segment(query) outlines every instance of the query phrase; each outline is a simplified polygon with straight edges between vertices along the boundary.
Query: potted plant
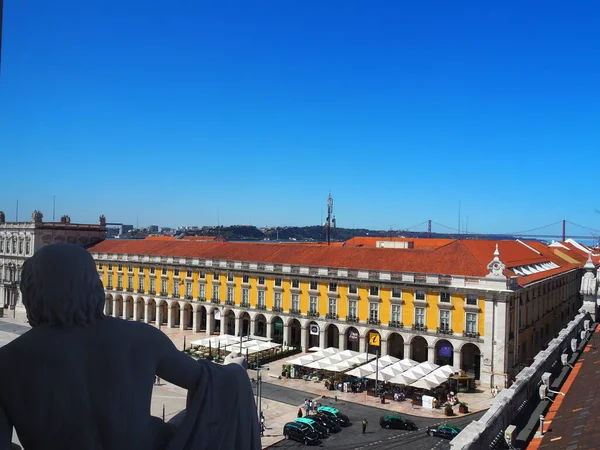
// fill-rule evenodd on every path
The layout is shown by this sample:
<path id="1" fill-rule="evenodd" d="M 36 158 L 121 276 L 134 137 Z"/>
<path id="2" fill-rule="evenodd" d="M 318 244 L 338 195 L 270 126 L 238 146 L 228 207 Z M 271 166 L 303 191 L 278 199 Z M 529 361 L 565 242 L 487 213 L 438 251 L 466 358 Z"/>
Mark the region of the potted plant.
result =
<path id="1" fill-rule="evenodd" d="M 469 413 L 467 403 L 463 402 L 459 402 L 459 412 L 463 414 Z"/>
<path id="2" fill-rule="evenodd" d="M 444 408 L 444 413 L 446 416 L 450 416 L 454 415 L 453 409 L 451 404 L 449 403 L 445 403 Z"/>

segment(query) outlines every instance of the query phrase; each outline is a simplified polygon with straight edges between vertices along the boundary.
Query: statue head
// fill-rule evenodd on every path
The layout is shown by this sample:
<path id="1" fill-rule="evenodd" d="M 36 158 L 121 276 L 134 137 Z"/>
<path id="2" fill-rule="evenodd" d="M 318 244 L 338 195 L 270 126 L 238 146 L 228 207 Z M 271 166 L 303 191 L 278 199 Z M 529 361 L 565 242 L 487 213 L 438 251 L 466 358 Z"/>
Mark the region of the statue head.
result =
<path id="1" fill-rule="evenodd" d="M 60 243 L 43 247 L 24 263 L 20 285 L 23 303 L 26 309 L 28 319 L 31 326 L 46 325 L 62 327 L 91 324 L 97 319 L 102 319 L 105 300 L 105 295 L 103 285 L 98 275 L 94 261 L 90 253 L 76 244 L 64 244 Z"/>
<path id="2" fill-rule="evenodd" d="M 0 223 L 4 223 L 5 221 L 5 213 L 2 211 L 0 211 Z"/>

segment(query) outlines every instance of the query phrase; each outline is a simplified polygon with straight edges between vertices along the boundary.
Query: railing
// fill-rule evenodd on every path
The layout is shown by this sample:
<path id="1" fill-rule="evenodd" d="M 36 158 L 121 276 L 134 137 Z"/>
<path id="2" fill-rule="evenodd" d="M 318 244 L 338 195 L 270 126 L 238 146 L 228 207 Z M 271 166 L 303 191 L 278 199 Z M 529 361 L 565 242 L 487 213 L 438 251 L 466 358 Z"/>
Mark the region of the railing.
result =
<path id="1" fill-rule="evenodd" d="M 117 291 L 123 291 L 123 288 L 118 286 L 114 289 Z"/>
<path id="2" fill-rule="evenodd" d="M 314 311 L 309 311 L 307 314 L 308 317 L 319 317 L 319 313 Z"/>
<path id="3" fill-rule="evenodd" d="M 233 306 L 234 304 L 234 300 L 226 300 L 225 304 L 229 306 Z"/>
<path id="4" fill-rule="evenodd" d="M 367 320 L 367 323 L 370 324 L 376 325 L 380 325 L 380 323 L 381 323 L 379 319 L 371 319 L 371 318 Z"/>
<path id="5" fill-rule="evenodd" d="M 149 293 L 151 295 L 156 295 L 156 291 L 154 290 L 150 290 Z"/>
<path id="6" fill-rule="evenodd" d="M 111 285 L 107 285 L 106 289 L 113 290 L 113 286 Z"/>
<path id="7" fill-rule="evenodd" d="M 185 299 L 190 300 L 194 299 L 193 298 L 193 296 L 191 295 L 187 295 L 186 294 Z"/>
<path id="8" fill-rule="evenodd" d="M 248 302 L 242 302 L 241 305 L 241 307 L 248 308 L 250 307 L 250 303 Z"/>
<path id="9" fill-rule="evenodd" d="M 272 311 L 275 312 L 283 312 L 283 308 L 280 306 L 274 306 L 273 308 L 272 306 Z"/>
<path id="10" fill-rule="evenodd" d="M 160 295 L 163 296 L 168 296 L 168 292 L 164 290 L 160 292 Z"/>
<path id="11" fill-rule="evenodd" d="M 427 331 L 427 329 L 426 325 L 422 324 L 413 324 L 412 326 L 412 330 L 419 331 Z"/>
<path id="12" fill-rule="evenodd" d="M 220 304 L 220 300 L 217 298 L 213 298 L 212 300 L 211 298 L 211 303 L 214 304 Z"/>
<path id="13" fill-rule="evenodd" d="M 438 335 L 439 334 L 452 335 L 453 333 L 452 329 L 448 327 L 438 327 L 436 331 Z"/>
<path id="14" fill-rule="evenodd" d="M 326 316 L 327 319 L 337 320 L 338 318 L 338 314 L 331 313 L 327 313 Z"/>
<path id="15" fill-rule="evenodd" d="M 358 317 L 356 316 L 347 316 L 346 318 L 346 322 L 354 322 L 354 323 L 358 322 Z"/>
<path id="16" fill-rule="evenodd" d="M 402 322 L 398 321 L 390 321 L 388 325 L 389 327 L 394 328 L 404 328 L 404 326 Z"/>
<path id="17" fill-rule="evenodd" d="M 290 314 L 297 315 L 301 315 L 301 313 L 300 309 L 290 309 L 289 312 Z"/>
<path id="18" fill-rule="evenodd" d="M 463 332 L 463 337 L 472 338 L 479 338 L 480 336 L 481 335 L 477 332 L 465 332 L 467 331 Z M 509 336 L 509 340 L 511 337 L 513 336 Z M 512 332 L 511 333 L 512 335 Z"/>
<path id="19" fill-rule="evenodd" d="M 133 292 L 133 288 L 127 288 L 126 291 L 129 292 Z"/>
<path id="20" fill-rule="evenodd" d="M 261 304 L 260 304 L 256 306 L 256 309 L 261 310 L 265 310 L 267 309 L 266 306 L 267 305 Z"/>

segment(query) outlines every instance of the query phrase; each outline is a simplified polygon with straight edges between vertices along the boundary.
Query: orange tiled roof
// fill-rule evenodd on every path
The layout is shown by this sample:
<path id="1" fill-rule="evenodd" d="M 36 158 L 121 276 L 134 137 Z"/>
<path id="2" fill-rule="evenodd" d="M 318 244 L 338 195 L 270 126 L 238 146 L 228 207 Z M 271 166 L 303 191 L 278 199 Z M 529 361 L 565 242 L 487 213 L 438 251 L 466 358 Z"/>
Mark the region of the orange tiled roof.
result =
<path id="1" fill-rule="evenodd" d="M 419 247 L 411 249 L 392 249 L 368 247 L 348 247 L 320 245 L 316 243 L 309 245 L 299 245 L 295 243 L 231 242 L 171 240 L 106 240 L 89 248 L 89 252 L 115 254 L 145 254 L 150 255 L 285 264 L 305 266 L 337 267 L 344 268 L 414 273 L 424 273 L 482 277 L 488 274 L 487 266 L 492 259 L 496 244 L 498 244 L 501 260 L 507 267 L 505 273 L 508 278 L 516 275 L 507 268 L 552 261 L 561 267 L 518 278 L 518 282 L 521 286 L 581 266 L 580 264 L 570 264 L 557 256 L 547 248 L 531 245 L 537 252 L 516 241 L 468 240 L 452 240 L 448 243 L 439 247 Z"/>
<path id="2" fill-rule="evenodd" d="M 357 237 L 354 237 L 344 242 L 344 246 L 365 247 L 376 247 L 376 243 L 379 241 L 406 242 L 413 242 L 415 248 L 428 247 L 440 247 L 454 241 L 454 239 L 423 238 L 376 237 L 369 236 L 361 236 Z"/>
<path id="3" fill-rule="evenodd" d="M 212 241 L 216 240 L 218 236 L 207 236 L 202 235 L 200 236 L 182 236 L 178 239 L 180 240 L 193 241 Z"/>
<path id="4" fill-rule="evenodd" d="M 176 240 L 176 237 L 174 236 L 153 235 L 152 235 L 148 236 L 143 240 L 162 241 L 171 241 Z"/>

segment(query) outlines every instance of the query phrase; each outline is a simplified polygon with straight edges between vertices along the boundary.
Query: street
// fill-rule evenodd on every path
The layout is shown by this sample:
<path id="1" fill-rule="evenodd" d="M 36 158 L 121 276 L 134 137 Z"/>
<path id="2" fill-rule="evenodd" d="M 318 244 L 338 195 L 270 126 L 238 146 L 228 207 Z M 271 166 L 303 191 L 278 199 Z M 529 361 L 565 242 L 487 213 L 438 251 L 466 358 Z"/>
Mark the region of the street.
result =
<path id="1" fill-rule="evenodd" d="M 450 449 L 449 441 L 428 436 L 424 431 L 428 426 L 439 425 L 449 423 L 459 427 L 464 427 L 472 421 L 480 418 L 484 412 L 452 419 L 444 420 L 403 415 L 414 421 L 419 426 L 419 431 L 410 431 L 382 429 L 379 424 L 380 417 L 388 415 L 389 411 L 382 408 L 376 408 L 351 402 L 339 401 L 328 397 L 319 401 L 324 405 L 331 406 L 339 409 L 350 418 L 352 425 L 346 428 L 342 428 L 341 432 L 332 434 L 321 442 L 319 446 L 334 449 L 358 449 L 366 447 L 380 449 L 394 449 L 400 446 L 410 446 L 411 450 Z M 289 404 L 294 411 L 307 398 L 315 398 L 314 394 L 309 393 L 263 382 L 262 387 L 262 397 Z M 289 440 L 284 440 L 268 448 L 283 449 L 305 447 L 301 443 Z M 366 433 L 362 435 L 361 422 L 365 418 L 368 423 Z M 272 430 L 280 434 L 283 430 Z M 265 425 L 269 430 L 269 423 Z"/>

